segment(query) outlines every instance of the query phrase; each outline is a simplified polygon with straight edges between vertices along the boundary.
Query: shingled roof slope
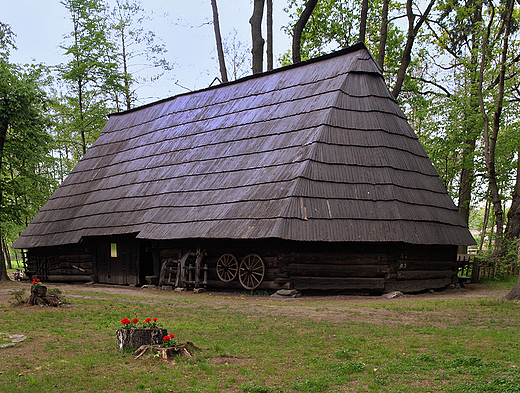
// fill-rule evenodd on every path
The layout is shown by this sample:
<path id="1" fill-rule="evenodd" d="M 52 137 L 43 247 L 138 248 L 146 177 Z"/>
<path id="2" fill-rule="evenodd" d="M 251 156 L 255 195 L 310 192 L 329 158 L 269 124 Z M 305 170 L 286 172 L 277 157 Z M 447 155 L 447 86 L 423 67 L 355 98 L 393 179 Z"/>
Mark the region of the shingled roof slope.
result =
<path id="1" fill-rule="evenodd" d="M 14 244 L 18 249 L 80 242 L 81 237 L 136 233 L 138 238 L 151 239 L 212 238 L 278 238 L 304 241 L 357 242 L 402 242 L 416 244 L 439 244 L 470 245 L 474 241 L 407 120 L 388 90 L 378 67 L 364 45 L 357 46 L 318 59 L 203 90 L 178 96 L 110 117 L 99 138 Z"/>

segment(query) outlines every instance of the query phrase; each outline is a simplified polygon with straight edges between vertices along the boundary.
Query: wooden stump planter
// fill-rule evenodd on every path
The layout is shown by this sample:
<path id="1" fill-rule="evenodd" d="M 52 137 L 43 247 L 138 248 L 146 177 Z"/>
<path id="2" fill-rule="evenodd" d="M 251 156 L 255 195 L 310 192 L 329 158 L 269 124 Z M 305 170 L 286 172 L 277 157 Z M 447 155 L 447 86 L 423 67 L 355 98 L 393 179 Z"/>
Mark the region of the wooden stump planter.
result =
<path id="1" fill-rule="evenodd" d="M 133 328 L 129 329 L 120 329 L 116 331 L 117 346 L 119 350 L 130 349 L 136 349 L 144 345 L 160 345 L 163 341 L 163 337 L 168 336 L 167 329 L 159 328 Z"/>
<path id="2" fill-rule="evenodd" d="M 135 360 L 142 356 L 151 352 L 154 354 L 159 354 L 162 359 L 167 360 L 177 355 L 192 358 L 194 351 L 202 349 L 197 347 L 191 342 L 186 342 L 170 347 L 163 347 L 160 345 L 143 345 L 134 352 Z"/>
<path id="3" fill-rule="evenodd" d="M 29 305 L 33 305 L 48 306 L 57 307 L 65 303 L 54 295 L 47 295 L 47 286 L 37 285 L 32 285 L 31 288 L 31 293 L 28 302 Z"/>

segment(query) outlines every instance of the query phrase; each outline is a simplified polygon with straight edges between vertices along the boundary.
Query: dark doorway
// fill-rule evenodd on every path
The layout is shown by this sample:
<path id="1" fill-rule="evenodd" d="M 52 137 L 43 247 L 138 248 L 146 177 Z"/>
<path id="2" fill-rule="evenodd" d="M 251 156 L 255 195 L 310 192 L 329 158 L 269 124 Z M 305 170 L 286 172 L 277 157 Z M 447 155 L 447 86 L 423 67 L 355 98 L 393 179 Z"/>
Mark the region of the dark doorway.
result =
<path id="1" fill-rule="evenodd" d="M 138 241 L 134 235 L 123 235 L 121 236 L 109 236 L 97 239 L 96 255 L 97 275 L 99 283 L 104 283 L 126 285 L 139 285 L 139 252 Z"/>
<path id="2" fill-rule="evenodd" d="M 147 285 L 146 276 L 154 276 L 153 257 L 151 241 L 147 240 L 141 240 L 139 243 L 139 281 L 141 285 Z"/>

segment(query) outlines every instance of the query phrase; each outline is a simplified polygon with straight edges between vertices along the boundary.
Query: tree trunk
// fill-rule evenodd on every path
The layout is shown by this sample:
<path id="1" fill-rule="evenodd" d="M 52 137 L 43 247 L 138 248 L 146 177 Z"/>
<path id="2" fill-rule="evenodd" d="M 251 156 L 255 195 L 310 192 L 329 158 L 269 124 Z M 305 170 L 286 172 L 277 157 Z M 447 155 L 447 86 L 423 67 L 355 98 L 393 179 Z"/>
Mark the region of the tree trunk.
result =
<path id="1" fill-rule="evenodd" d="M 5 260 L 7 269 L 12 269 L 12 265 L 10 253 L 9 248 L 5 239 L 6 238 L 2 238 L 1 240 L 1 244 L 4 255 Z"/>
<path id="2" fill-rule="evenodd" d="M 292 57 L 293 63 L 297 63 L 301 61 L 301 36 L 309 18 L 313 11 L 318 1 L 319 0 L 308 0 L 304 10 L 294 27 L 293 35 L 292 50 Z"/>
<path id="3" fill-rule="evenodd" d="M 475 119 L 479 111 L 479 101 L 478 92 L 479 86 L 478 59 L 478 52 L 480 45 L 478 37 L 477 27 L 482 19 L 482 8 L 479 4 L 475 9 L 471 22 L 471 55 L 469 69 L 469 85 L 470 89 L 468 109 L 463 109 L 465 124 L 463 131 L 467 138 L 463 147 L 462 154 L 462 169 L 460 181 L 459 204 L 459 212 L 468 225 L 470 212 L 474 177 L 475 177 L 475 167 L 474 158 L 477 138 L 480 136 L 481 125 Z M 467 253 L 467 246 L 460 246 L 459 253 Z"/>
<path id="4" fill-rule="evenodd" d="M 213 13 L 213 23 L 216 42 L 217 51 L 220 71 L 221 77 L 222 82 L 228 82 L 228 78 L 226 68 L 224 55 L 221 36 L 220 29 L 218 12 L 216 0 L 211 0 L 212 9 Z"/>
<path id="5" fill-rule="evenodd" d="M 505 297 L 504 299 L 508 301 L 516 300 L 520 300 L 520 274 L 519 277 L 515 285 L 511 290 Z"/>
<path id="6" fill-rule="evenodd" d="M 123 65 L 123 70 L 124 92 L 126 105 L 126 109 L 129 110 L 131 109 L 131 103 L 130 80 L 130 75 L 128 71 L 127 56 L 126 50 L 126 46 L 124 30 L 124 25 L 122 25 L 121 30 L 122 55 Z"/>
<path id="7" fill-rule="evenodd" d="M 401 91 L 406 74 L 407 69 L 411 61 L 411 53 L 414 42 L 420 28 L 428 16 L 436 0 L 431 0 L 425 11 L 421 16 L 414 27 L 415 20 L 415 16 L 413 13 L 412 4 L 412 0 L 407 0 L 407 6 L 406 4 L 408 23 L 408 33 L 407 40 L 403 54 L 400 67 L 397 74 L 397 80 L 392 92 L 394 98 L 397 98 Z"/>
<path id="8" fill-rule="evenodd" d="M 121 350 L 128 349 L 136 349 L 144 345 L 158 345 L 163 343 L 163 337 L 168 335 L 167 329 L 159 328 L 152 329 L 148 328 L 133 328 L 129 329 L 120 329 L 116 331 L 117 348 Z"/>
<path id="9" fill-rule="evenodd" d="M 384 69 L 384 64 L 386 49 L 386 45 L 388 34 L 388 16 L 389 0 L 383 0 L 383 6 L 381 18 L 380 38 L 379 42 L 378 57 L 378 64 L 382 71 Z"/>
<path id="10" fill-rule="evenodd" d="M 503 107 L 504 91 L 506 66 L 508 47 L 508 43 L 511 27 L 511 19 L 515 3 L 511 1 L 506 15 L 504 21 L 504 31 L 499 74 L 498 93 L 491 132 L 490 131 L 489 122 L 484 101 L 483 90 L 484 68 L 486 63 L 489 40 L 491 32 L 491 24 L 494 18 L 494 8 L 488 25 L 487 30 L 482 47 L 482 54 L 479 81 L 479 97 L 480 107 L 484 123 L 484 153 L 489 185 L 493 207 L 494 209 L 498 243 L 496 248 L 500 249 L 500 240 L 503 233 L 503 212 L 496 175 L 495 156 L 497 139 L 500 126 L 500 119 Z"/>
<path id="11" fill-rule="evenodd" d="M 266 0 L 267 12 L 266 14 L 267 18 L 267 70 L 273 70 L 274 66 L 273 47 L 273 0 Z"/>
<path id="12" fill-rule="evenodd" d="M 3 282 L 10 281 L 9 276 L 8 278 L 5 260 L 3 250 L 0 250 L 0 283 Z"/>
<path id="13" fill-rule="evenodd" d="M 367 20 L 368 10 L 368 0 L 362 0 L 361 17 L 360 21 L 359 42 L 365 43 L 366 31 Z"/>
<path id="14" fill-rule="evenodd" d="M 5 143 L 7 137 L 8 127 L 8 120 L 4 116 L 0 116 L 0 174 L 2 173 L 3 159 L 3 151 Z M 7 272 L 3 249 L 0 252 L 0 282 L 10 281 L 9 276 L 8 278 Z M 0 209 L 2 208 L 3 196 L 3 189 L 0 188 Z M 2 233 L 1 226 L 0 229 L 0 238 L 3 238 Z"/>
<path id="15" fill-rule="evenodd" d="M 516 181 L 514 190 L 513 195 L 512 203 L 507 216 L 508 219 L 506 229 L 506 236 L 511 239 L 518 239 L 520 235 L 520 154 L 518 158 Z M 506 294 L 505 300 L 520 300 L 520 273 L 515 285 L 507 295 Z"/>
<path id="16" fill-rule="evenodd" d="M 481 237 L 479 247 L 479 252 L 482 251 L 487 231 L 487 228 L 489 219 L 490 207 L 490 203 L 488 199 L 486 197 L 486 202 L 485 206 L 484 217 L 482 226 Z"/>
<path id="17" fill-rule="evenodd" d="M 507 215 L 506 235 L 512 239 L 517 239 L 520 235 L 520 151 L 519 156 L 517 162 L 517 170 L 515 186 L 514 188 L 511 206 Z"/>
<path id="18" fill-rule="evenodd" d="M 252 38 L 252 70 L 253 74 L 260 73 L 263 71 L 263 52 L 264 40 L 262 36 L 261 27 L 262 20 L 263 16 L 264 0 L 254 0 L 254 5 L 252 17 L 250 19 Z"/>

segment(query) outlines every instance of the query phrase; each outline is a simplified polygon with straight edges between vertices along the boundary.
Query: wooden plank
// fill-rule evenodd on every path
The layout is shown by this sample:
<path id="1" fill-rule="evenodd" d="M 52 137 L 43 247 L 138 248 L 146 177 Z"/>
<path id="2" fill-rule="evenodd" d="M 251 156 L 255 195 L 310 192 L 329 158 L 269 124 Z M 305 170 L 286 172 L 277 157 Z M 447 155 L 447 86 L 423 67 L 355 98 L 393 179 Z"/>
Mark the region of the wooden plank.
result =
<path id="1" fill-rule="evenodd" d="M 413 260 L 436 260 L 440 261 L 447 260 L 451 260 L 456 261 L 457 253 L 457 246 L 420 246 L 410 247 L 401 251 L 398 255 L 398 259 Z"/>
<path id="2" fill-rule="evenodd" d="M 307 290 L 311 289 L 318 290 L 383 290 L 385 286 L 385 278 L 340 278 L 318 277 L 300 277 L 291 277 L 291 280 L 295 289 L 302 290 Z"/>
<path id="3" fill-rule="evenodd" d="M 455 261 L 447 260 L 442 261 L 430 260 L 398 260 L 398 268 L 401 270 L 450 270 L 455 269 L 457 265 Z"/>
<path id="4" fill-rule="evenodd" d="M 87 282 L 92 281 L 92 276 L 90 275 L 58 275 L 54 274 L 53 275 L 49 275 L 48 274 L 47 281 L 54 282 Z"/>
<path id="5" fill-rule="evenodd" d="M 207 283 L 208 288 L 218 288 L 233 289 L 237 289 L 237 290 L 241 289 L 245 290 L 241 285 L 238 280 L 227 283 L 223 282 L 219 280 L 208 280 L 208 285 Z M 289 282 L 288 283 L 278 284 L 273 281 L 263 281 L 257 289 L 266 289 L 270 290 L 287 289 L 291 289 L 291 286 Z"/>
<path id="6" fill-rule="evenodd" d="M 422 270 L 418 270 L 414 271 L 397 271 L 397 278 L 400 280 L 421 280 L 437 278 L 445 278 L 455 276 L 456 272 L 452 270 L 440 270 L 436 271 Z"/>
<path id="7" fill-rule="evenodd" d="M 412 293 L 419 292 L 432 289 L 439 289 L 443 288 L 452 283 L 452 280 L 449 278 L 437 278 L 439 279 L 419 280 L 405 280 L 388 282 L 385 288 L 385 292 L 401 291 L 405 293 Z"/>
<path id="8" fill-rule="evenodd" d="M 317 277 L 315 276 L 330 277 L 368 277 L 372 278 L 377 277 L 382 277 L 389 272 L 389 265 L 350 265 L 342 264 L 344 265 L 332 264 L 306 264 L 292 263 L 282 268 L 292 276 L 310 276 Z"/>
<path id="9" fill-rule="evenodd" d="M 357 264 L 362 265 L 384 265 L 388 263 L 388 256 L 384 253 L 350 253 L 346 252 L 338 253 L 329 253 L 327 252 L 321 253 L 317 251 L 312 253 L 302 252 L 287 254 L 279 254 L 279 260 L 281 265 L 285 264 L 285 265 L 293 263 L 305 263 L 325 265 L 328 264 L 339 264 L 343 265 L 346 264 L 353 265 Z"/>

